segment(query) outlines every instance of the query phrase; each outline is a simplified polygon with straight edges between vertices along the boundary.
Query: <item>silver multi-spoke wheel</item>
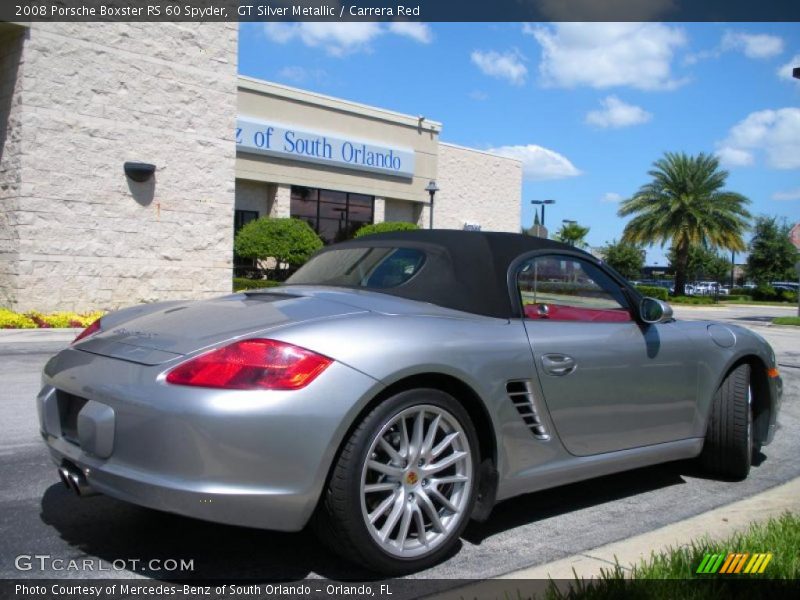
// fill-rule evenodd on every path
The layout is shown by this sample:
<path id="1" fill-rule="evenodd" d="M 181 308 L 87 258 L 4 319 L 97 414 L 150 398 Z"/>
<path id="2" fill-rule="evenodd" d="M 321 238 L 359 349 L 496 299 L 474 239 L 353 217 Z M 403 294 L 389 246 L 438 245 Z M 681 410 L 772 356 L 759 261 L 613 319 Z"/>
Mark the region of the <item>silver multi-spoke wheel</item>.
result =
<path id="1" fill-rule="evenodd" d="M 471 450 L 463 427 L 449 411 L 435 405 L 418 405 L 403 410 L 388 419 L 371 441 L 362 470 L 360 491 L 362 516 L 372 538 L 388 554 L 404 558 L 411 558 L 427 554 L 440 546 L 463 521 L 470 497 L 473 472 Z"/>

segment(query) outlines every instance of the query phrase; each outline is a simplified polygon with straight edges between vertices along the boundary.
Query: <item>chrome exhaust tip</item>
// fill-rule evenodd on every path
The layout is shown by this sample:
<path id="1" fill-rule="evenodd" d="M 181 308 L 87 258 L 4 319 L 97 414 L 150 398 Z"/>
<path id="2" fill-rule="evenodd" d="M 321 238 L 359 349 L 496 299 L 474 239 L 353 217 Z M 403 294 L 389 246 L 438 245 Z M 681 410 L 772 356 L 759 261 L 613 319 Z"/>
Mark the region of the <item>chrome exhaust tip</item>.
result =
<path id="1" fill-rule="evenodd" d="M 70 465 L 65 465 L 59 468 L 59 476 L 66 486 L 74 492 L 78 497 L 85 497 L 93 495 L 97 493 L 91 486 L 82 472 L 78 469 Z"/>
<path id="2" fill-rule="evenodd" d="M 63 485 L 68 489 L 72 489 L 71 483 L 69 479 L 69 472 L 66 468 L 62 466 L 58 470 L 59 477 Z"/>

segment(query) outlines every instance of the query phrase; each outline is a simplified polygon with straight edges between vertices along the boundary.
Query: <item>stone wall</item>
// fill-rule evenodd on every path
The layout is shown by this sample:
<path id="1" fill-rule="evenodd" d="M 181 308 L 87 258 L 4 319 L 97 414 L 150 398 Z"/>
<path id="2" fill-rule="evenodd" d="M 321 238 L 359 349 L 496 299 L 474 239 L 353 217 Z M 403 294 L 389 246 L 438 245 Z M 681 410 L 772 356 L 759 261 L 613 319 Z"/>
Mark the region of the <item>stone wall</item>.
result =
<path id="1" fill-rule="evenodd" d="M 466 223 L 479 224 L 482 231 L 520 232 L 521 213 L 522 166 L 520 161 L 440 142 L 439 149 L 437 184 L 441 190 L 435 195 L 434 212 L 434 228 L 463 229 Z M 423 211 L 420 226 L 427 227 L 427 206 Z"/>
<path id="2" fill-rule="evenodd" d="M 20 191 L 20 179 L 22 154 L 21 135 L 21 86 L 22 52 L 26 30 L 24 28 L 0 23 L 0 307 L 12 306 L 16 297 L 17 279 L 18 238 L 15 225 L 17 217 L 17 208 Z"/>
<path id="3" fill-rule="evenodd" d="M 24 151 L 19 171 L 21 186 L 15 230 L 18 257 L 16 281 L 12 283 L 13 309 L 66 310 L 110 309 L 141 302 L 182 298 L 199 298 L 231 292 L 235 152 L 233 134 L 236 113 L 237 25 L 232 23 L 60 23 L 32 25 L 25 41 L 17 84 L 21 89 L 21 132 Z M 145 183 L 133 183 L 123 172 L 124 161 L 141 161 L 157 165 L 154 179 Z"/>

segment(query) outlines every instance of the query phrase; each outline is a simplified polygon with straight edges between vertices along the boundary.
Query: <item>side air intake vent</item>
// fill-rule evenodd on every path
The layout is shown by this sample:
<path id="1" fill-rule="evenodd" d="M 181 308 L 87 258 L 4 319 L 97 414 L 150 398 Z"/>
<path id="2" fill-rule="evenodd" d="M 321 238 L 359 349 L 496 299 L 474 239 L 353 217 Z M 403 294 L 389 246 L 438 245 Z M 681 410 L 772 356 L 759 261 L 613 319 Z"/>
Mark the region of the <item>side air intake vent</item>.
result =
<path id="1" fill-rule="evenodd" d="M 535 398 L 530 381 L 526 380 L 508 382 L 506 387 L 508 395 L 522 419 L 529 428 L 536 439 L 543 440 L 549 440 L 550 436 L 537 409 Z"/>

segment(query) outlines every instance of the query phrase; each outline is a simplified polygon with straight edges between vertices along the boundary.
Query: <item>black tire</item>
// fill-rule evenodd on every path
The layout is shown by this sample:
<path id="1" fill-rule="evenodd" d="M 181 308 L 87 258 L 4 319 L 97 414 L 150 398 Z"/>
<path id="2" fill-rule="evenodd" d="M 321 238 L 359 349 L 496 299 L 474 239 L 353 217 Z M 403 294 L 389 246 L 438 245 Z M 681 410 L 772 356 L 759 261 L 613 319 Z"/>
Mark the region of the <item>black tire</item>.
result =
<path id="1" fill-rule="evenodd" d="M 738 480 L 746 478 L 750 469 L 754 450 L 753 435 L 753 420 L 750 381 L 750 365 L 742 364 L 729 373 L 716 392 L 712 403 L 703 450 L 700 457 L 701 464 L 708 473 L 725 479 Z"/>
<path id="2" fill-rule="evenodd" d="M 313 528 L 323 543 L 340 556 L 372 571 L 388 575 L 400 575 L 418 571 L 439 563 L 453 552 L 474 508 L 480 459 L 476 432 L 467 412 L 455 398 L 439 390 L 425 388 L 401 392 L 383 401 L 364 417 L 345 441 L 332 469 L 317 510 L 312 521 Z M 443 535 L 437 547 L 426 555 L 410 558 L 399 557 L 386 552 L 370 534 L 362 510 L 361 487 L 364 465 L 374 439 L 392 419 L 405 410 L 426 405 L 443 409 L 456 419 L 463 431 L 470 452 L 471 472 L 471 480 L 464 510 L 460 512 L 448 535 Z"/>

